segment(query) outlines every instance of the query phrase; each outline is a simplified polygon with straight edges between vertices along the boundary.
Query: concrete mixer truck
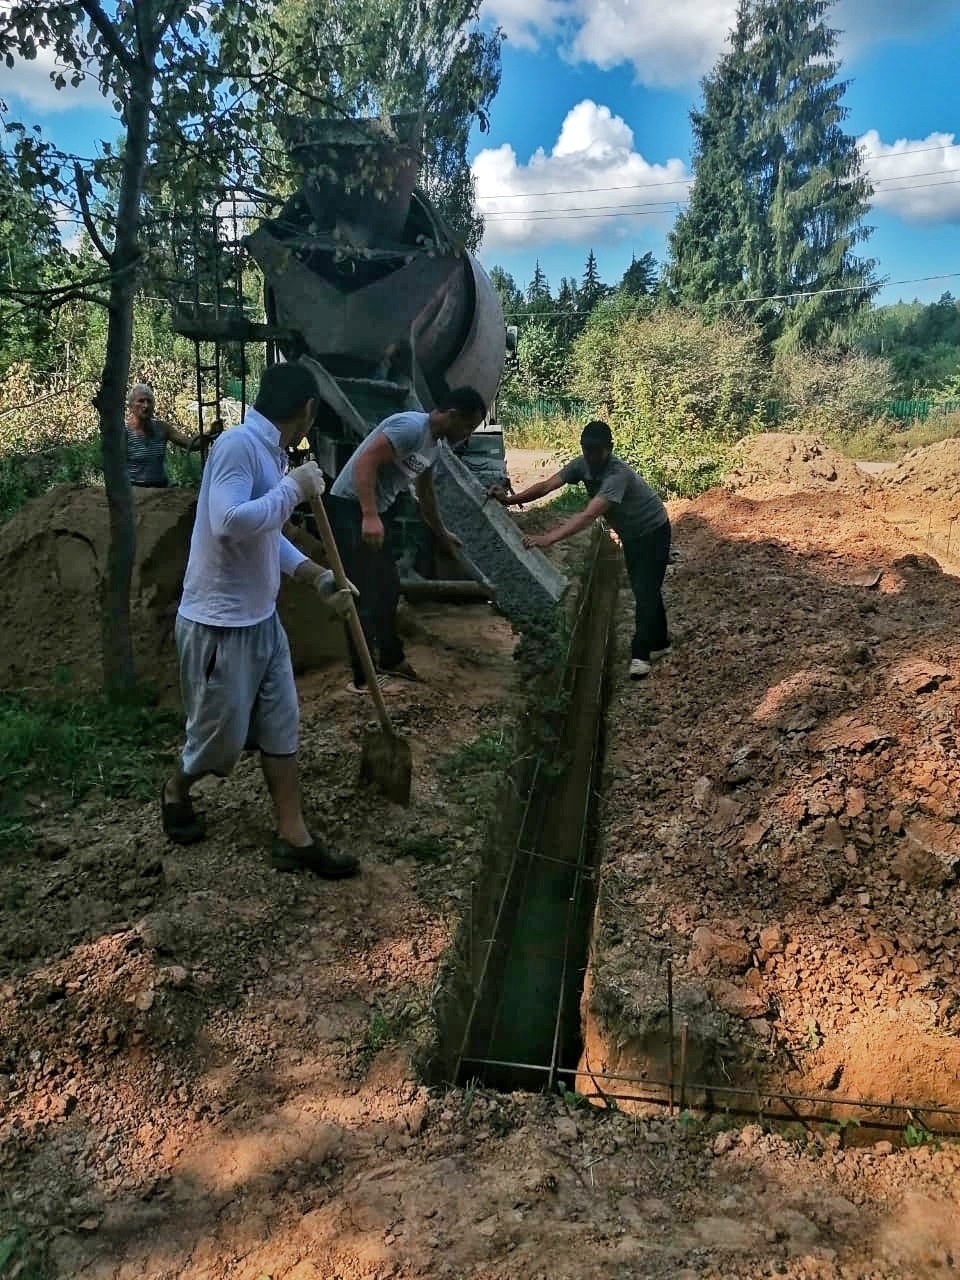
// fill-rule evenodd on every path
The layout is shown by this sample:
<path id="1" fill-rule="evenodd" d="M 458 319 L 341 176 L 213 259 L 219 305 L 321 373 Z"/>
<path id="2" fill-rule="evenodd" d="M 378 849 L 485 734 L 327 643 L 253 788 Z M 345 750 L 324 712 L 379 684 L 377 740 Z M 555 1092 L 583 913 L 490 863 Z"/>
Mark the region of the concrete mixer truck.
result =
<path id="1" fill-rule="evenodd" d="M 470 385 L 493 404 L 503 371 L 509 339 L 498 297 L 480 262 L 457 241 L 425 193 L 416 187 L 422 119 L 410 116 L 384 121 L 286 119 L 285 142 L 300 177 L 300 187 L 281 209 L 247 237 L 246 246 L 264 274 L 266 317 L 283 359 L 303 361 L 316 375 L 322 400 L 310 438 L 311 449 L 328 477 L 335 478 L 361 440 L 384 417 L 404 409 L 432 409 L 452 387 Z M 557 603 L 567 582 L 538 552 L 524 549 L 516 527 L 497 502 L 487 500 L 485 485 L 447 448 L 436 466 L 435 483 L 445 522 L 462 539 L 468 559 L 460 564 L 442 563 L 411 497 L 399 517 L 401 572 L 407 596 L 489 594 L 506 613 L 527 613 Z"/>

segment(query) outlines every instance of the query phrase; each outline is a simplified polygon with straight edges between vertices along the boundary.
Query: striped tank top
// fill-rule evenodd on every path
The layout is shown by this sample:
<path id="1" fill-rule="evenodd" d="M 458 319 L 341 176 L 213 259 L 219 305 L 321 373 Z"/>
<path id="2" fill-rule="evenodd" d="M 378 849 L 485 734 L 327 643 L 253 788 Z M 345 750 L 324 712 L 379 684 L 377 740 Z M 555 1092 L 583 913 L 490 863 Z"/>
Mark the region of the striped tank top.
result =
<path id="1" fill-rule="evenodd" d="M 127 467 L 131 484 L 146 487 L 166 487 L 169 483 L 165 466 L 167 440 L 156 420 L 151 419 L 146 436 L 126 426 L 127 450 Z"/>

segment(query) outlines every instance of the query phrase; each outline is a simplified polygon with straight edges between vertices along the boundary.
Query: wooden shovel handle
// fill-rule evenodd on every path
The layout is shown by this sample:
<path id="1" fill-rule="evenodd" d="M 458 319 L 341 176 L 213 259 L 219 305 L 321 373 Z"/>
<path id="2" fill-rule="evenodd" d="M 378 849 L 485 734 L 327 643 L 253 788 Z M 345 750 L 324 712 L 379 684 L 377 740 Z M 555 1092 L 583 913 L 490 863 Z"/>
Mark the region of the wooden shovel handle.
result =
<path id="1" fill-rule="evenodd" d="M 376 671 L 368 648 L 351 591 L 347 621 L 354 644 L 360 656 L 368 688 L 374 700 L 380 722 L 384 732 L 393 736 L 394 732 L 378 681 Z M 314 499 L 309 504 L 320 531 L 327 558 L 338 588 L 349 591 L 348 581 L 325 508 L 320 500 Z"/>

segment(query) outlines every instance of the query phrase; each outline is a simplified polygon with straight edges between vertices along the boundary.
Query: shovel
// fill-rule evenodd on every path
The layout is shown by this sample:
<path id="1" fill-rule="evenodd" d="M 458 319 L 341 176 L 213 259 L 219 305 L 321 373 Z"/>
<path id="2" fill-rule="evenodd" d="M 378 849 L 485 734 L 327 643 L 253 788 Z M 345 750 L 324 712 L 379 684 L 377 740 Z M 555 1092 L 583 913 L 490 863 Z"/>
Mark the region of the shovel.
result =
<path id="1" fill-rule="evenodd" d="M 390 720 L 352 594 L 347 621 L 353 641 L 361 660 L 368 690 L 373 697 L 381 728 L 365 733 L 362 749 L 360 779 L 362 783 L 372 783 L 391 801 L 406 806 L 410 801 L 412 776 L 412 758 L 410 744 L 396 732 Z M 313 500 L 310 505 L 319 530 L 329 564 L 339 590 L 349 590 L 348 582 L 326 511 L 321 501 Z"/>

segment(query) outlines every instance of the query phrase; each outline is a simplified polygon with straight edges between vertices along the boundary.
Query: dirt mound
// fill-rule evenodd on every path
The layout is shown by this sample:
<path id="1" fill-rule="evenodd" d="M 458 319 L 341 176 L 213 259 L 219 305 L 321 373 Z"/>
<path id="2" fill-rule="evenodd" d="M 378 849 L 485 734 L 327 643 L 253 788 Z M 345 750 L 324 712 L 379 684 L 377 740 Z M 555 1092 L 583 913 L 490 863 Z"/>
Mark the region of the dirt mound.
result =
<path id="1" fill-rule="evenodd" d="M 920 449 L 914 450 L 904 456 L 896 465 L 882 475 L 881 482 L 885 489 L 911 495 L 930 495 L 945 501 L 960 499 L 960 439 L 949 439 Z"/>
<path id="2" fill-rule="evenodd" d="M 853 463 L 827 445 L 818 436 L 780 432 L 746 437 L 735 446 L 731 465 L 725 477 L 725 484 L 732 490 L 779 485 L 801 490 L 822 489 L 864 490 L 872 483 Z"/>
<path id="3" fill-rule="evenodd" d="M 109 547 L 109 517 L 103 489 L 62 486 L 28 504 L 0 530 L 0 601 L 6 642 L 0 655 L 0 687 L 48 688 L 62 684 L 66 675 L 74 686 L 97 687 L 103 675 L 99 601 Z M 196 506 L 196 494 L 191 489 L 135 490 L 136 554 L 131 594 L 135 654 L 139 677 L 169 696 L 177 693 L 174 629 Z M 319 606 L 315 594 L 307 587 L 284 583 L 279 608 L 290 635 L 295 665 L 301 671 L 343 654 L 342 628 Z M 315 556 L 319 547 L 304 536 L 304 550 Z"/>
<path id="4" fill-rule="evenodd" d="M 96 685 L 102 677 L 99 594 L 107 563 L 109 528 L 107 504 L 103 490 L 62 486 L 28 504 L 0 530 L 0 608 L 3 612 L 6 642 L 0 661 L 0 685 L 43 686 L 59 682 L 67 671 L 79 685 Z M 172 632 L 195 507 L 195 494 L 187 490 L 145 490 L 136 495 L 137 552 L 131 596 L 136 655 L 141 676 L 162 686 L 169 684 L 171 674 Z"/>
<path id="5" fill-rule="evenodd" d="M 763 1087 L 813 1097 L 957 1106 L 960 1074 L 960 1002 L 957 998 L 957 905 L 960 900 L 960 756 L 953 727 L 960 712 L 960 585 L 884 519 L 879 487 L 861 497 L 824 490 L 735 497 L 717 490 L 673 513 L 679 559 L 667 588 L 676 652 L 637 693 L 629 684 L 615 691 L 607 766 L 614 781 L 605 799 L 605 871 L 613 891 L 601 891 L 586 1013 L 590 1072 L 670 1080 L 669 1008 L 688 1025 L 688 1079 L 713 1086 Z M 633 730 L 640 716 L 657 731 L 638 735 Z"/>

